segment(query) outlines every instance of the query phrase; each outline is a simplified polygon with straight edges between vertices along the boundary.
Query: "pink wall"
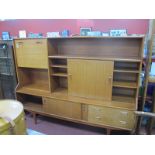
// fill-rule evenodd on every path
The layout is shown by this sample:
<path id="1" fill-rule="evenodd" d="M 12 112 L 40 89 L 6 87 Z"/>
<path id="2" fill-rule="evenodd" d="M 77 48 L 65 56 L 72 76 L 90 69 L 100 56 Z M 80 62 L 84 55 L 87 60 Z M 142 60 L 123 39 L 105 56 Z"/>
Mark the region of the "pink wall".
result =
<path id="1" fill-rule="evenodd" d="M 0 36 L 3 30 L 4 31 L 9 31 L 11 35 L 16 36 L 18 36 L 18 31 L 21 30 L 26 30 L 27 33 L 31 32 L 36 33 L 40 32 L 46 35 L 46 32 L 53 31 L 61 31 L 64 29 L 68 29 L 73 34 L 79 34 L 80 30 L 80 27 L 92 27 L 93 30 L 97 30 L 105 32 L 109 31 L 111 29 L 127 29 L 128 33 L 131 34 L 146 34 L 147 32 L 149 20 L 147 19 L 18 19 L 16 20 L 0 21 Z"/>

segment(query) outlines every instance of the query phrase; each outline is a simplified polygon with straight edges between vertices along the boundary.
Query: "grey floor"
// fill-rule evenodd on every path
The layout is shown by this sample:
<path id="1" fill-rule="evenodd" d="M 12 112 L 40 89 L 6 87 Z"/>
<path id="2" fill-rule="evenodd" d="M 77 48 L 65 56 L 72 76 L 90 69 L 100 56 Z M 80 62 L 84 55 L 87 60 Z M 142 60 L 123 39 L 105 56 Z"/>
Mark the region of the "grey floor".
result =
<path id="1" fill-rule="evenodd" d="M 38 116 L 37 119 L 37 124 L 34 124 L 34 122 L 32 117 L 30 114 L 26 114 L 26 120 L 27 128 L 30 129 L 34 130 L 41 133 L 49 135 L 104 135 L 106 134 L 106 130 L 102 128 L 94 127 L 86 125 L 75 123 L 58 119 L 41 116 Z M 112 131 L 112 133 L 110 134 L 117 135 L 129 135 L 130 133 L 126 131 Z"/>

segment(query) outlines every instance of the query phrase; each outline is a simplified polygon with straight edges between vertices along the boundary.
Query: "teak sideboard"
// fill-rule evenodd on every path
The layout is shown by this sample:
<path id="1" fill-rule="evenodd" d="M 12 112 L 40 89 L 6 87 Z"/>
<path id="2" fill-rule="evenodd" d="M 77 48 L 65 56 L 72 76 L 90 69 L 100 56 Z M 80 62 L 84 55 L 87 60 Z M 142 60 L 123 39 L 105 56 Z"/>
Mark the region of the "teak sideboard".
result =
<path id="1" fill-rule="evenodd" d="M 141 69 L 143 52 L 144 37 L 84 37 L 54 38 L 26 39 L 14 39 L 14 50 L 18 83 L 16 90 L 16 98 L 23 103 L 25 110 L 39 114 L 75 122 L 82 123 L 94 126 L 98 126 L 113 129 L 121 129 L 131 131 L 134 129 L 136 122 L 134 112 L 137 108 L 138 104 L 138 95 Z"/>

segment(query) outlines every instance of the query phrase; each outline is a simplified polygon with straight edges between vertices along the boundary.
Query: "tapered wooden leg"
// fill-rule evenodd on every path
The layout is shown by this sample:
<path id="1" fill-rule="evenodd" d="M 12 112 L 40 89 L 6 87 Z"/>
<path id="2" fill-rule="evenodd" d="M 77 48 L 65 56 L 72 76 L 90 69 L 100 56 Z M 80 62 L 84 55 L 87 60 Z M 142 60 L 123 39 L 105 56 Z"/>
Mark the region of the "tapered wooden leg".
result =
<path id="1" fill-rule="evenodd" d="M 107 135 L 110 135 L 111 133 L 111 129 L 107 129 Z"/>
<path id="2" fill-rule="evenodd" d="M 37 124 L 37 116 L 35 115 L 37 115 L 34 111 L 33 114 L 34 123 Z"/>

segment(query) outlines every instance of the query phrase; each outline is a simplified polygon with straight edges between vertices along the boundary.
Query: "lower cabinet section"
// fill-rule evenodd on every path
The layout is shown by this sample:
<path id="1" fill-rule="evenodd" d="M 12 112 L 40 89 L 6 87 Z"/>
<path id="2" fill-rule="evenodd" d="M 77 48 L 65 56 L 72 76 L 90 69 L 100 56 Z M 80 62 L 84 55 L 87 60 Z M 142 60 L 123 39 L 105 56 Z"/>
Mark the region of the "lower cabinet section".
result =
<path id="1" fill-rule="evenodd" d="M 43 111 L 46 113 L 53 114 L 55 115 L 74 119 L 83 120 L 90 123 L 108 126 L 116 128 L 131 130 L 134 129 L 135 121 L 135 119 L 133 111 L 130 111 L 122 109 L 113 108 L 97 106 L 83 104 L 71 102 L 69 101 L 65 101 L 57 99 L 49 98 L 43 98 Z"/>
<path id="2" fill-rule="evenodd" d="M 76 103 L 68 101 L 64 101 L 55 99 L 47 98 L 43 98 L 43 110 L 48 113 L 54 114 L 60 116 L 71 118 L 78 119 L 80 120 L 81 118 L 81 105 L 80 103 Z"/>
<path id="3" fill-rule="evenodd" d="M 134 128 L 135 120 L 134 113 L 131 111 L 111 108 L 105 107 L 89 106 L 88 107 L 88 122 L 99 124 L 107 125 L 113 127 L 127 129 L 132 129 Z"/>

